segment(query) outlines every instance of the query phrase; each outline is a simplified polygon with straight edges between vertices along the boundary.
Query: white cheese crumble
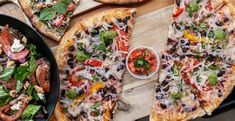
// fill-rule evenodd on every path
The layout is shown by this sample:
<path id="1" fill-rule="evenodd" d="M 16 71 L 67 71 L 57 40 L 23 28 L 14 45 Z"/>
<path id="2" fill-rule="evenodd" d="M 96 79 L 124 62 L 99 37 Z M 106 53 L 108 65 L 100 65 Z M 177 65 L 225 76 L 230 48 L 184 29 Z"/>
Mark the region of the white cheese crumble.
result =
<path id="1" fill-rule="evenodd" d="M 19 52 L 25 48 L 25 46 L 19 42 L 21 41 L 17 39 L 14 39 L 14 41 L 11 47 L 11 51 L 14 52 Z"/>
<path id="2" fill-rule="evenodd" d="M 16 103 L 9 108 L 12 110 L 20 110 L 21 104 L 22 106 L 22 101 L 20 101 Z"/>
<path id="3" fill-rule="evenodd" d="M 41 93 L 37 93 L 38 97 L 42 100 L 46 99 L 45 98 L 45 95 Z"/>

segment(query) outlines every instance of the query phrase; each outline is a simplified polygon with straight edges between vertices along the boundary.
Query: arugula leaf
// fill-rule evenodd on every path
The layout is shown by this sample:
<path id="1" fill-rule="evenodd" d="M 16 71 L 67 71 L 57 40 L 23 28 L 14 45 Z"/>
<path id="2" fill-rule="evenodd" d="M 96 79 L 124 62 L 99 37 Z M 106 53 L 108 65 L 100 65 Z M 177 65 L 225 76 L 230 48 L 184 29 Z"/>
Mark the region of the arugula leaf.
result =
<path id="1" fill-rule="evenodd" d="M 51 8 L 44 8 L 40 14 L 39 16 L 39 20 L 41 20 L 45 21 L 53 19 L 56 15 L 56 11 L 55 11 Z"/>
<path id="2" fill-rule="evenodd" d="M 216 39 L 220 40 L 224 40 L 226 37 L 226 33 L 221 29 L 219 28 L 214 31 L 215 37 Z"/>
<path id="3" fill-rule="evenodd" d="M 198 2 L 197 4 L 197 0 L 191 0 L 186 9 L 186 10 L 191 18 L 192 17 L 193 13 L 197 12 L 199 9 L 200 8 Z"/>
<path id="4" fill-rule="evenodd" d="M 6 68 L 1 72 L 0 77 L 2 80 L 8 81 L 11 77 L 11 76 L 13 73 L 15 69 L 15 66 L 9 66 L 11 67 Z"/>
<path id="5" fill-rule="evenodd" d="M 26 89 L 26 94 L 29 96 L 33 96 L 31 97 L 35 100 L 40 100 L 39 96 L 38 96 L 36 91 L 33 85 L 31 85 Z"/>
<path id="6" fill-rule="evenodd" d="M 28 104 L 26 108 L 22 114 L 22 119 L 32 119 L 36 113 L 40 110 L 41 106 L 37 105 L 29 104 L 29 106 Z"/>
<path id="7" fill-rule="evenodd" d="M 79 96 L 78 95 L 75 90 L 72 89 L 70 90 L 66 93 L 67 98 L 71 99 L 75 99 Z"/>
<path id="8" fill-rule="evenodd" d="M 217 78 L 217 74 L 213 73 L 209 75 L 208 79 L 209 83 L 211 86 L 215 86 L 219 81 Z"/>
<path id="9" fill-rule="evenodd" d="M 18 80 L 16 82 L 16 92 L 18 92 L 23 88 L 23 84 L 22 81 Z"/>
<path id="10" fill-rule="evenodd" d="M 29 74 L 30 74 L 27 70 L 28 67 L 26 66 L 21 66 L 17 68 L 16 71 L 16 72 L 14 76 L 15 80 L 19 80 L 22 81 L 26 79 Z"/>
<path id="11" fill-rule="evenodd" d="M 30 53 L 32 56 L 36 56 L 37 55 L 36 46 L 32 44 L 28 44 L 30 45 L 27 45 L 27 47 L 30 51 Z"/>
<path id="12" fill-rule="evenodd" d="M 77 51 L 76 54 L 76 59 L 81 62 L 83 62 L 89 58 L 87 55 L 86 55 L 81 51 Z"/>
<path id="13" fill-rule="evenodd" d="M 66 13 L 67 9 L 67 5 L 65 3 L 61 2 L 58 2 L 52 6 L 52 9 L 59 13 L 64 14 Z"/>
<path id="14" fill-rule="evenodd" d="M 212 70 L 220 70 L 222 68 L 220 66 L 214 65 L 210 65 L 208 68 Z"/>
<path id="15" fill-rule="evenodd" d="M 109 46 L 105 44 L 108 43 L 105 41 L 109 41 L 114 39 L 117 35 L 117 33 L 113 31 L 104 31 L 106 32 L 101 32 L 100 36 L 100 40 L 101 44 L 100 42 L 100 48 L 103 52 L 107 53 L 106 45 L 107 46 Z"/>
<path id="16" fill-rule="evenodd" d="M 3 86 L 0 86 L 0 106 L 2 106 L 6 104 L 12 99 L 9 95 L 4 89 Z"/>
<path id="17" fill-rule="evenodd" d="M 30 60 L 29 61 L 29 66 L 27 70 L 31 73 L 35 72 L 35 71 L 37 67 L 36 58 L 35 60 L 34 56 L 31 56 Z"/>

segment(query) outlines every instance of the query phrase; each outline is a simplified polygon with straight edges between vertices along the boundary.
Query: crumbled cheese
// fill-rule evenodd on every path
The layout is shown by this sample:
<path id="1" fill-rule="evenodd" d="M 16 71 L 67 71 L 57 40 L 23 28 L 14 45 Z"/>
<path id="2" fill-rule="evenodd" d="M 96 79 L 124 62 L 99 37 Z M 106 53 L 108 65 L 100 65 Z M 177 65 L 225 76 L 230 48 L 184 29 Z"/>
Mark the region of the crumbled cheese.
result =
<path id="1" fill-rule="evenodd" d="M 25 46 L 19 42 L 21 41 L 17 39 L 14 39 L 14 41 L 11 47 L 11 51 L 14 52 L 19 52 L 25 48 Z"/>
<path id="2" fill-rule="evenodd" d="M 23 87 L 25 88 L 23 89 L 27 89 L 29 86 L 30 85 L 28 81 L 26 81 Z"/>
<path id="3" fill-rule="evenodd" d="M 20 101 L 17 103 L 16 103 L 9 108 L 12 110 L 20 110 L 20 108 L 22 104 L 22 102 Z"/>
<path id="4" fill-rule="evenodd" d="M 38 97 L 42 100 L 46 99 L 45 98 L 45 95 L 42 93 L 37 93 Z"/>
<path id="5" fill-rule="evenodd" d="M 15 62 L 13 61 L 8 61 L 7 64 L 7 68 L 13 65 L 14 65 Z"/>
<path id="6" fill-rule="evenodd" d="M 37 86 L 34 86 L 35 89 L 37 93 L 44 93 L 43 88 L 36 85 Z"/>

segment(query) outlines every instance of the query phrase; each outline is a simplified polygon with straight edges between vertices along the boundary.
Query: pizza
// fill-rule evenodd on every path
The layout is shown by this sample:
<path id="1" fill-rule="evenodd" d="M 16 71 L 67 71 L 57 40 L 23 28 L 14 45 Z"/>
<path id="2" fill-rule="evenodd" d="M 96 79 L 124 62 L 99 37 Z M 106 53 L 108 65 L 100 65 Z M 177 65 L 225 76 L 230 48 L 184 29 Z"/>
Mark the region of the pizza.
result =
<path id="1" fill-rule="evenodd" d="M 145 1 L 143 0 L 94 0 L 96 1 L 109 4 L 126 4 L 139 3 Z"/>
<path id="2" fill-rule="evenodd" d="M 60 39 L 64 34 L 72 16 L 73 12 L 78 4 L 79 0 L 18 0 L 19 3 L 26 16 L 28 17 L 32 24 L 39 32 L 48 37 L 56 41 L 59 41 Z"/>
<path id="3" fill-rule="evenodd" d="M 173 20 L 169 28 L 168 38 L 166 47 L 161 56 L 161 66 L 158 83 L 157 82 L 155 93 L 155 100 L 152 108 L 150 117 L 151 121 L 168 121 L 189 120 L 206 115 L 211 115 L 212 113 L 232 91 L 235 83 L 235 41 L 235 36 L 234 32 L 235 28 L 235 12 L 229 1 L 225 0 L 176 0 L 172 16 Z"/>
<path id="4" fill-rule="evenodd" d="M 57 49 L 56 57 L 59 67 L 61 84 L 59 101 L 55 110 L 55 115 L 57 120 L 64 121 L 70 120 L 73 121 L 91 121 L 102 120 L 107 121 L 111 120 L 116 107 L 116 103 L 118 95 L 121 91 L 121 84 L 125 67 L 125 61 L 128 53 L 129 43 L 134 22 L 135 9 L 125 8 L 118 8 L 111 10 L 105 11 L 85 19 L 79 22 L 70 29 L 64 36 Z"/>
<path id="5" fill-rule="evenodd" d="M 19 31 L 6 25 L 4 26 L 0 26 L 0 96 L 0 120 L 3 121 L 29 120 L 42 119 L 46 118 L 48 114 L 46 108 L 47 101 L 46 98 L 50 91 L 50 64 L 48 60 L 44 57 L 42 57 L 38 51 L 37 47 L 29 42 L 27 38 Z"/>

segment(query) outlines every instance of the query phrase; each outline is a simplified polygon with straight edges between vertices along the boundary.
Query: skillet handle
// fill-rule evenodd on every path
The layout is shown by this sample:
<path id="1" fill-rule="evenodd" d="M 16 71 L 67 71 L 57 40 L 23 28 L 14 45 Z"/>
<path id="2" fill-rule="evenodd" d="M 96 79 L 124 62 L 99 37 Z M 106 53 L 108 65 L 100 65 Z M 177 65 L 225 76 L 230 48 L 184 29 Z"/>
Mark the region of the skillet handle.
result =
<path id="1" fill-rule="evenodd" d="M 0 0 L 0 5 L 2 5 L 6 3 L 11 2 L 10 0 Z"/>

